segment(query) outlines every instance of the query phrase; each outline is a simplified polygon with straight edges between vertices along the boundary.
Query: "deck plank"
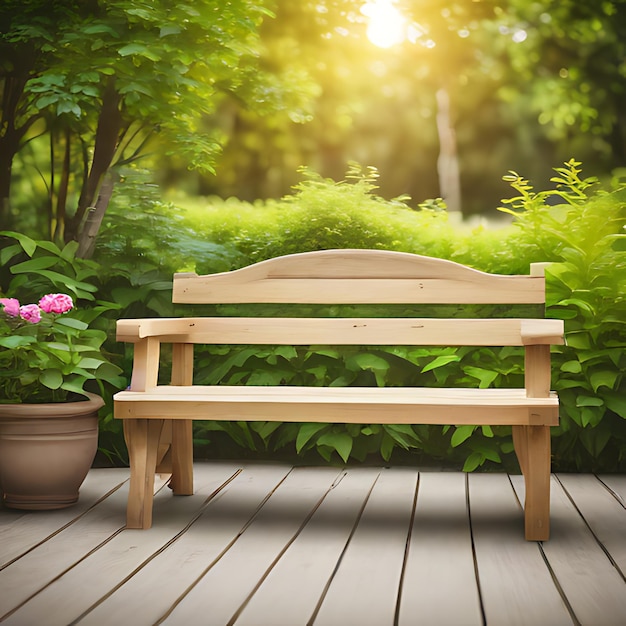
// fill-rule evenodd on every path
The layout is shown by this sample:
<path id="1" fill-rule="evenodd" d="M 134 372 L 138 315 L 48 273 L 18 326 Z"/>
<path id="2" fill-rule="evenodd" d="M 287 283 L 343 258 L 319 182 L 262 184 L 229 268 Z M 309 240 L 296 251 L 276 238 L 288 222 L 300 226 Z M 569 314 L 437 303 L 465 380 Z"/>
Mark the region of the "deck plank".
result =
<path id="1" fill-rule="evenodd" d="M 350 537 L 359 515 L 380 472 L 380 468 L 352 468 L 345 471 L 298 537 L 271 571 L 236 620 L 236 626 L 292 626 L 305 625 L 313 613 Z"/>
<path id="2" fill-rule="evenodd" d="M 616 495 L 622 505 L 626 507 L 626 475 L 601 475 L 597 477 Z"/>
<path id="3" fill-rule="evenodd" d="M 109 496 L 107 508 L 100 506 L 90 510 L 73 524 L 68 526 L 0 572 L 0 587 L 4 591 L 0 596 L 0 618 L 43 590 L 67 570 L 71 570 L 87 553 L 93 550 L 122 530 L 124 523 L 124 512 L 128 490 L 127 483 Z"/>
<path id="4" fill-rule="evenodd" d="M 521 625 L 535 626 L 540 625 L 557 626 L 574 623 L 546 566 L 537 543 L 525 541 L 523 515 L 510 482 L 506 474 L 469 474 L 469 486 L 471 519 L 482 600 L 487 624 L 514 626 Z"/>
<path id="5" fill-rule="evenodd" d="M 620 626 L 626 622 L 626 584 L 621 574 L 612 564 L 557 480 L 553 478 L 551 487 L 551 509 L 552 531 L 550 541 L 543 543 L 543 550 L 558 581 L 580 623 L 596 626 Z M 608 500 L 612 500 L 610 495 L 596 480 L 594 485 L 578 475 L 574 482 L 562 474 L 562 480 L 575 490 L 575 481 L 579 486 L 576 501 L 578 509 L 584 509 L 589 513 L 589 507 L 594 505 L 594 493 L 601 497 L 604 491 Z M 613 528 L 626 528 L 626 511 L 616 520 L 610 520 L 610 511 L 606 506 L 602 510 L 606 524 Z M 622 531 L 621 544 L 625 542 L 626 532 Z"/>
<path id="6" fill-rule="evenodd" d="M 575 503 L 593 533 L 619 569 L 622 577 L 626 576 L 626 507 L 607 490 L 603 483 L 594 476 L 590 475 L 559 474 L 558 479 Z"/>
<path id="7" fill-rule="evenodd" d="M 91 469 L 80 489 L 80 497 L 76 504 L 68 508 L 48 511 L 24 511 L 0 506 L 0 568 L 6 567 L 7 564 L 45 540 L 65 526 L 72 523 L 108 493 L 120 487 L 128 478 L 128 470 L 123 468 L 115 469 Z"/>
<path id="8" fill-rule="evenodd" d="M 210 477 L 207 481 L 200 471 L 195 480 L 200 484 L 193 496 L 175 498 L 168 489 L 161 489 L 155 496 L 155 510 L 160 518 L 150 531 L 124 530 L 127 489 L 127 484 L 112 495 L 106 506 L 102 505 L 97 509 L 97 515 L 88 514 L 75 525 L 75 531 L 55 547 L 54 559 L 50 559 L 50 549 L 47 545 L 42 552 L 35 551 L 36 562 L 27 564 L 36 571 L 36 567 L 46 568 L 50 564 L 55 564 L 61 561 L 58 550 L 65 550 L 68 554 L 67 561 L 73 561 L 61 569 L 57 566 L 57 578 L 50 581 L 25 605 L 21 607 L 5 620 L 7 624 L 45 624 L 49 626 L 65 626 L 73 621 L 149 558 L 182 530 L 207 497 L 215 489 L 215 481 Z M 77 550 L 81 555 L 82 559 L 76 561 Z M 20 572 L 18 580 L 23 579 L 24 573 Z M 223 477 L 218 477 L 217 482 L 223 481 Z"/>
<path id="9" fill-rule="evenodd" d="M 420 623 L 455 626 L 482 625 L 483 621 L 477 581 L 475 575 L 469 516 L 466 500 L 466 477 L 461 473 L 420 473 L 417 502 L 400 603 L 398 625 L 403 626 L 415 625 L 415 617 L 420 615 Z"/>
<path id="10" fill-rule="evenodd" d="M 165 616 L 205 572 L 243 531 L 264 501 L 288 474 L 292 470 L 290 466 L 273 464 L 253 465 L 249 468 L 244 464 L 242 473 L 210 501 L 200 518 L 175 541 L 151 560 L 135 575 L 83 618 L 80 623 L 100 626 L 104 623 L 123 624 L 132 611 L 134 626 L 155 624 Z M 212 463 L 199 466 L 215 467 Z M 193 469 L 196 473 L 199 464 L 195 464 Z"/>
<path id="11" fill-rule="evenodd" d="M 409 468 L 386 468 L 381 472 L 363 512 L 359 523 L 313 622 L 317 626 L 345 624 L 348 616 L 351 622 L 360 626 L 390 626 L 394 623 L 415 494 L 418 472 Z"/>
<path id="12" fill-rule="evenodd" d="M 620 537 L 612 536 L 620 547 L 623 556 L 626 540 L 626 512 L 615 502 L 619 510 L 609 506 L 613 499 L 599 483 L 593 484 L 581 477 L 574 481 L 563 475 L 560 479 L 571 488 L 571 495 L 576 491 L 576 506 L 586 519 L 580 517 L 564 490 L 553 486 L 551 504 L 554 532 L 553 538 L 542 547 L 579 621 L 583 624 L 593 624 L 597 626 L 619 626 L 626 623 L 626 597 L 623 574 L 613 565 L 586 525 L 593 523 L 600 531 L 608 525 L 615 531 L 621 526 L 623 530 Z M 598 499 L 604 500 L 604 493 L 607 499 L 603 502 L 602 515 L 604 519 L 599 521 L 592 508 L 599 504 Z M 619 515 L 612 523 L 609 517 L 613 511 Z"/>
<path id="13" fill-rule="evenodd" d="M 542 544 L 524 541 L 522 506 L 524 487 L 520 476 L 424 472 L 402 468 L 294 468 L 285 464 L 221 462 L 195 463 L 196 496 L 173 497 L 162 476 L 157 479 L 154 526 L 151 530 L 124 530 L 128 469 L 91 470 L 76 506 L 61 511 L 23 512 L 0 508 L 0 554 L 9 555 L 8 565 L 0 568 L 0 622 L 11 624 L 58 626 L 72 624 L 103 626 L 156 624 L 170 617 L 169 624 L 233 623 L 237 626 L 276 626 L 310 624 L 429 626 L 479 624 L 483 606 L 486 626 L 581 624 L 585 626 L 626 623 L 626 581 L 623 574 L 626 557 L 626 476 L 560 474 L 552 478 L 552 537 Z M 197 588 L 198 602 L 183 620 L 182 608 Z"/>
<path id="14" fill-rule="evenodd" d="M 162 623 L 169 625 L 190 625 L 209 607 L 201 620 L 204 625 L 223 626 L 230 622 L 246 599 L 283 551 L 297 535 L 308 517 L 325 497 L 340 473 L 340 469 L 328 467 L 324 468 L 295 468 L 269 499 L 225 555 L 206 572 Z"/>

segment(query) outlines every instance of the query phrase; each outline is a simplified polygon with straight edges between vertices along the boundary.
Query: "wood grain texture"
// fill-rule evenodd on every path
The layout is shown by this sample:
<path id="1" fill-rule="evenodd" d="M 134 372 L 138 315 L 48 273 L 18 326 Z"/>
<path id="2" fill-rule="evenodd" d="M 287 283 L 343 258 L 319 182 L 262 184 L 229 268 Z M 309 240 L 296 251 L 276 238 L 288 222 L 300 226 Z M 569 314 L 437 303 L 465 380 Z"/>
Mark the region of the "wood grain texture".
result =
<path id="1" fill-rule="evenodd" d="M 522 512 L 507 476 L 503 474 L 469 474 L 469 496 L 472 528 L 482 600 L 487 624 L 526 625 L 571 625 L 573 621 L 545 562 L 538 543 L 525 541 L 522 534 Z"/>
<path id="2" fill-rule="evenodd" d="M 79 518 L 102 499 L 112 494 L 128 481 L 128 470 L 123 468 L 118 468 L 105 471 L 91 469 L 80 489 L 78 502 L 69 508 L 50 511 L 44 516 L 34 516 L 24 511 L 3 507 L 0 502 L 0 570 L 7 567 L 12 560 L 18 559 L 40 544 L 51 538 L 62 529 L 73 524 Z"/>
<path id="3" fill-rule="evenodd" d="M 120 392 L 114 396 L 115 416 L 125 420 L 148 419 L 260 420 L 294 422 L 397 423 L 419 424 L 541 424 L 556 425 L 558 421 L 558 399 L 554 393 L 549 398 L 527 398 L 523 389 L 467 389 L 455 388 L 433 389 L 428 388 L 306 387 L 205 386 L 195 385 L 191 387 L 160 386 L 146 393 Z"/>
<path id="4" fill-rule="evenodd" d="M 617 567 L 623 560 L 625 510 L 617 494 L 626 488 L 625 476 L 558 475 L 553 481 L 553 531 L 550 543 L 526 543 L 522 537 L 523 513 L 515 494 L 524 501 L 524 484 L 521 476 L 374 468 L 298 468 L 298 480 L 287 480 L 294 469 L 289 465 L 264 463 L 196 462 L 196 495 L 177 499 L 158 479 L 153 528 L 144 532 L 122 530 L 129 469 L 91 470 L 84 494 L 91 501 L 86 509 L 79 504 L 64 511 L 37 511 L 18 513 L 0 507 L 0 527 L 10 534 L 0 534 L 0 549 L 9 539 L 28 547 L 0 570 L 2 624 L 58 626 L 72 624 L 103 626 L 131 623 L 138 626 L 155 625 L 174 613 L 196 585 L 224 562 L 223 576 L 212 575 L 209 598 L 183 625 L 203 624 L 223 595 L 234 626 L 270 626 L 310 624 L 315 607 L 335 596 L 340 626 L 369 623 L 361 614 L 364 605 L 384 625 L 390 612 L 400 626 L 475 623 L 477 594 L 485 608 L 486 624 L 549 626 L 566 623 L 623 625 L 622 606 L 626 584 Z M 472 568 L 468 532 L 475 545 L 476 569 Z M 344 568 L 358 570 L 352 587 Z M 321 494 L 325 494 L 317 508 L 308 505 Z M 93 473 L 97 494 L 89 495 Z M 108 485 L 123 486 L 109 494 Z M 259 572 L 257 580 L 246 571 Z"/>
<path id="5" fill-rule="evenodd" d="M 573 476 L 570 480 L 567 475 L 561 475 L 563 483 L 553 478 L 551 506 L 553 534 L 552 540 L 543 544 L 543 550 L 553 573 L 569 603 L 579 623 L 603 626 L 617 626 L 626 622 L 626 595 L 623 591 L 625 581 L 623 575 L 608 558 L 602 546 L 589 528 L 591 521 L 598 528 L 598 511 L 602 512 L 603 520 L 600 527 L 611 528 L 613 535 L 618 524 L 626 528 L 626 513 L 611 497 L 593 477 L 585 477 L 579 482 Z M 563 486 L 568 484 L 575 493 L 576 508 Z M 517 477 L 512 481 L 517 491 L 522 495 L 522 482 Z M 616 543 L 620 546 L 626 543 L 626 529 Z M 587 510 L 587 517 L 583 518 L 578 511 Z M 595 514 L 588 508 L 599 505 Z M 609 519 L 617 513 L 617 519 Z M 619 559 L 622 549 L 616 553 Z"/>
<path id="6" fill-rule="evenodd" d="M 328 626 L 345 623 L 348 618 L 355 624 L 362 626 L 393 626 L 399 594 L 413 506 L 413 500 L 417 484 L 417 471 L 407 468 L 390 468 L 382 471 L 371 493 L 359 522 L 314 619 L 315 626 Z M 347 612 L 345 599 L 347 598 L 359 598 L 359 602 L 352 602 Z"/>
<path id="7" fill-rule="evenodd" d="M 259 626 L 265 619 L 270 619 L 273 626 L 304 626 L 314 614 L 318 602 L 330 581 L 354 530 L 359 521 L 359 516 L 380 473 L 380 468 L 363 468 L 349 468 L 334 482 L 333 487 L 306 526 L 274 566 L 246 604 L 235 622 L 239 626 Z"/>
<path id="8" fill-rule="evenodd" d="M 192 515 L 187 514 L 187 525 L 180 525 L 181 516 L 178 505 L 169 508 L 159 519 L 149 533 L 132 533 L 135 545 L 143 547 L 144 543 L 138 536 L 153 535 L 156 528 L 163 529 L 170 528 L 170 541 L 162 541 L 168 535 L 160 536 L 160 547 L 149 559 L 145 553 L 124 568 L 118 563 L 111 569 L 132 575 L 122 585 L 112 586 L 110 580 L 108 586 L 113 592 L 86 614 L 80 623 L 85 625 L 122 624 L 132 615 L 134 626 L 158 624 L 219 559 L 228 552 L 264 504 L 268 497 L 291 471 L 291 467 L 284 465 L 262 464 L 249 469 L 239 464 L 242 471 L 214 495 L 215 490 L 236 471 L 237 466 L 230 463 L 199 463 L 194 468 L 199 484 L 196 498 L 207 504 L 196 508 Z M 239 566 L 245 569 L 245 557 Z M 223 589 L 221 581 L 217 587 L 218 591 Z M 208 612 L 203 608 L 202 615 Z"/>
<path id="9" fill-rule="evenodd" d="M 483 622 L 478 584 L 475 574 L 469 513 L 467 505 L 466 476 L 459 473 L 420 473 L 416 505 L 398 615 L 398 626 L 413 626 L 417 615 L 421 624 L 435 624 L 439 626 L 481 626 Z"/>
<path id="10" fill-rule="evenodd" d="M 503 319 L 363 318 L 233 317 L 205 317 L 201 318 L 150 318 L 119 321 L 117 337 L 120 341 L 141 342 L 147 338 L 158 338 L 162 343 L 189 344 L 334 345 L 388 345 L 511 346 L 563 344 L 563 321 L 548 319 L 533 320 L 509 318 Z"/>
<path id="11" fill-rule="evenodd" d="M 174 275 L 173 301 L 180 303 L 239 303 L 248 302 L 301 303 L 504 303 L 540 303 L 545 301 L 543 276 L 503 276 L 486 274 L 450 261 L 399 252 L 374 250 L 333 250 L 306 253 L 279 257 L 231 272 L 202 276 L 187 273 Z"/>
<path id="12" fill-rule="evenodd" d="M 202 623 L 208 626 L 223 626 L 231 621 L 241 606 L 281 555 L 295 539 L 318 505 L 332 487 L 340 471 L 330 468 L 320 468 L 314 472 L 304 469 L 295 468 L 270 496 L 263 507 L 245 528 L 227 553 L 212 565 L 195 584 L 165 620 L 163 624 L 191 624 L 204 612 Z M 246 563 L 245 568 L 241 567 L 242 562 Z"/>

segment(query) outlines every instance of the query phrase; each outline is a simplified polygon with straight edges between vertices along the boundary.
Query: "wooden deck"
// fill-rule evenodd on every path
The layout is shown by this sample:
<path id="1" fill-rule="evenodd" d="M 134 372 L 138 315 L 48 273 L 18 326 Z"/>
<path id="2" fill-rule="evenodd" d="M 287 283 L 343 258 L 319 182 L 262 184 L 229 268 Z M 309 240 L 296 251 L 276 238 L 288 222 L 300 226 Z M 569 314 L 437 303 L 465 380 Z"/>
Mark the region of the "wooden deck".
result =
<path id="1" fill-rule="evenodd" d="M 523 540 L 523 487 L 520 476 L 419 471 L 407 468 L 295 468 L 278 464 L 218 462 L 195 464 L 195 496 L 174 497 L 161 480 L 155 500 L 154 527 L 148 531 L 124 530 L 128 469 L 92 469 L 83 487 L 79 503 L 68 510 L 27 513 L 0 508 L 0 622 L 32 626 L 157 624 L 180 625 L 294 626 L 307 624 L 340 626 L 528 624 L 535 626 L 626 624 L 626 476 L 557 475 L 552 478 L 552 539 L 540 545 Z"/>

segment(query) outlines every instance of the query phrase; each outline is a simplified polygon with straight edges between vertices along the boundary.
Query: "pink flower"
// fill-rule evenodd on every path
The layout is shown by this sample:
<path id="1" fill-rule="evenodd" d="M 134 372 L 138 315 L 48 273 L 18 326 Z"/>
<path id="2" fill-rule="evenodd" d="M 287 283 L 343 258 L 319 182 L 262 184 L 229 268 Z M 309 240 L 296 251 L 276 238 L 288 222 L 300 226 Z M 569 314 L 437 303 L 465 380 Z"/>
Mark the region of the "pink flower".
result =
<path id="1" fill-rule="evenodd" d="M 74 306 L 71 296 L 64 294 L 47 294 L 40 299 L 39 306 L 45 313 L 64 313 L 70 311 Z"/>
<path id="2" fill-rule="evenodd" d="M 9 316 L 14 317 L 18 317 L 20 313 L 20 304 L 18 300 L 14 298 L 0 298 L 0 303 L 4 308 L 4 312 Z"/>
<path id="3" fill-rule="evenodd" d="M 41 320 L 41 310 L 37 304 L 29 304 L 20 307 L 19 312 L 22 319 L 30 323 L 35 324 L 39 323 Z"/>

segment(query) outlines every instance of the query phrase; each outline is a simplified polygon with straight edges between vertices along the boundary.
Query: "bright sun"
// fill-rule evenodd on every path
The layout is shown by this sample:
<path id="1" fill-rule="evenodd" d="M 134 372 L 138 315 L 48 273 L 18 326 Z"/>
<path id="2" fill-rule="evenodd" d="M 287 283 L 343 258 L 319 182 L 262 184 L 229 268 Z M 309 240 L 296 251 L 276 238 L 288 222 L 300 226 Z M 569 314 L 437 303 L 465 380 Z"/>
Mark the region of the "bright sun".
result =
<path id="1" fill-rule="evenodd" d="M 403 41 L 406 36 L 406 20 L 401 14 L 393 5 L 393 0 L 369 0 L 361 9 L 362 13 L 368 17 L 369 21 L 367 32 L 368 39 L 375 45 L 382 48 L 388 48 Z"/>

